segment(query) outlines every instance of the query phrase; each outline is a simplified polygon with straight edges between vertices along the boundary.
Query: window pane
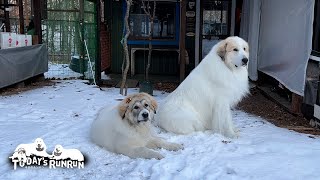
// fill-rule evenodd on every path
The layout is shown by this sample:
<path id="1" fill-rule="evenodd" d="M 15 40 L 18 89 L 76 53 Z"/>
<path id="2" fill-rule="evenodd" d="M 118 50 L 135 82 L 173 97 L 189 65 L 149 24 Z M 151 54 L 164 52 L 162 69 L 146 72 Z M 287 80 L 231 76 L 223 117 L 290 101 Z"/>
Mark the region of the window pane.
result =
<path id="1" fill-rule="evenodd" d="M 228 25 L 228 16 L 229 2 L 227 1 L 206 1 L 203 6 L 204 6 L 203 15 L 203 30 L 202 34 L 205 35 L 210 35 L 214 36 L 221 35 L 228 35 L 228 30 L 229 32 Z"/>
<path id="2" fill-rule="evenodd" d="M 175 39 L 175 11 L 176 3 L 170 2 L 157 2 L 155 16 L 154 20 L 153 39 Z M 144 39 L 148 37 L 150 31 L 151 25 L 149 21 L 149 16 L 144 13 L 143 7 L 140 1 L 133 4 L 129 19 L 131 32 L 130 39 Z M 149 8 L 153 9 L 153 2 L 150 2 Z"/>

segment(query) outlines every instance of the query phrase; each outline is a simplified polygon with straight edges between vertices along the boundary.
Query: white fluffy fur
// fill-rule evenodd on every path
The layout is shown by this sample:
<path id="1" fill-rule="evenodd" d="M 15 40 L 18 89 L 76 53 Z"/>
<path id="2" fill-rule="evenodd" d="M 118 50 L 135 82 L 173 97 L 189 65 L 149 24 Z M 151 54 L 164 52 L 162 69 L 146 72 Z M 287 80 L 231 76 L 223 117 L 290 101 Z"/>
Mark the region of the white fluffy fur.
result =
<path id="1" fill-rule="evenodd" d="M 236 137 L 237 134 L 232 121 L 231 107 L 238 103 L 249 91 L 248 80 L 248 74 L 247 67 L 241 64 L 242 58 L 249 58 L 248 45 L 244 40 L 238 37 L 230 37 L 225 40 L 221 41 L 213 47 L 207 56 L 202 61 L 180 85 L 177 89 L 168 96 L 160 107 L 157 113 L 156 120 L 159 126 L 168 131 L 180 134 L 187 134 L 196 131 L 212 130 L 216 133 L 220 133 L 228 137 Z"/>
<path id="2" fill-rule="evenodd" d="M 25 155 L 28 156 L 34 155 L 39 156 L 48 157 L 49 155 L 46 151 L 47 148 L 43 140 L 44 139 L 38 138 L 32 143 L 28 144 L 21 144 L 16 147 L 15 152 L 17 152 L 22 149 L 25 151 Z M 37 150 L 37 148 L 39 148 L 42 150 Z"/>
<path id="3" fill-rule="evenodd" d="M 84 161 L 84 157 L 82 153 L 77 149 L 65 149 L 60 145 L 56 145 L 54 151 L 52 152 L 52 156 L 51 158 L 58 160 L 70 158 L 71 160 Z"/>
<path id="4" fill-rule="evenodd" d="M 128 97 L 120 103 L 118 107 L 111 108 L 107 107 L 103 108 L 99 113 L 95 121 L 93 122 L 91 130 L 91 137 L 94 142 L 110 151 L 128 156 L 132 158 L 161 159 L 164 157 L 159 153 L 153 150 L 159 148 L 164 148 L 168 150 L 178 150 L 182 148 L 181 144 L 171 143 L 166 141 L 156 136 L 152 129 L 150 120 L 143 122 L 138 123 L 133 120 L 129 120 L 128 118 L 132 118 L 130 114 L 133 108 L 130 103 L 136 100 L 141 100 L 145 97 L 146 99 L 151 98 L 147 94 L 141 93 L 135 96 Z M 120 107 L 126 107 L 125 112 L 126 117 L 122 118 L 119 114 L 124 109 Z M 153 118 L 153 111 L 150 111 L 149 116 Z M 128 104 L 128 107 L 123 105 Z"/>

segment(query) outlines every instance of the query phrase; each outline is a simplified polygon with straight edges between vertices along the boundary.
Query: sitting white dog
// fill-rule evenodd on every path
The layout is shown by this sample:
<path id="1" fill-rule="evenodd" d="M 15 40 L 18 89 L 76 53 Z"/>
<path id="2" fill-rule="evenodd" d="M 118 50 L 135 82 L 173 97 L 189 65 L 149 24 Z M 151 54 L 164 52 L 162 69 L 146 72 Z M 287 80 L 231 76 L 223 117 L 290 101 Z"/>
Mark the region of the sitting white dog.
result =
<path id="1" fill-rule="evenodd" d="M 84 157 L 82 153 L 79 150 L 75 149 L 65 149 L 60 145 L 56 145 L 53 152 L 51 157 L 52 159 L 61 160 L 61 159 L 63 160 L 69 158 L 72 160 L 83 161 L 84 161 Z"/>
<path id="2" fill-rule="evenodd" d="M 214 46 L 206 57 L 202 61 L 179 86 L 178 88 L 167 97 L 161 105 L 157 114 L 156 119 L 159 126 L 168 131 L 180 134 L 186 134 L 198 131 L 213 130 L 213 132 L 222 134 L 228 137 L 236 137 L 237 134 L 232 121 L 231 107 L 237 104 L 249 91 L 247 64 L 249 57 L 249 48 L 247 42 L 238 37 L 230 37 L 221 41 Z"/>
<path id="3" fill-rule="evenodd" d="M 49 155 L 46 151 L 47 148 L 43 140 L 44 139 L 38 138 L 32 143 L 28 144 L 22 144 L 18 145 L 18 146 L 15 150 L 15 152 L 19 152 L 19 149 L 24 149 L 26 157 L 27 156 L 35 155 L 37 156 L 48 157 Z"/>
<path id="4" fill-rule="evenodd" d="M 156 136 L 152 130 L 151 123 L 157 108 L 157 104 L 153 97 L 145 93 L 139 93 L 137 94 L 130 95 L 120 102 L 119 106 L 112 108 L 106 107 L 101 110 L 92 125 L 91 132 L 91 137 L 93 142 L 105 148 L 110 151 L 128 156 L 132 158 L 160 159 L 164 158 L 161 154 L 151 149 L 162 148 L 175 151 L 184 148 L 179 144 L 166 142 L 166 141 Z"/>

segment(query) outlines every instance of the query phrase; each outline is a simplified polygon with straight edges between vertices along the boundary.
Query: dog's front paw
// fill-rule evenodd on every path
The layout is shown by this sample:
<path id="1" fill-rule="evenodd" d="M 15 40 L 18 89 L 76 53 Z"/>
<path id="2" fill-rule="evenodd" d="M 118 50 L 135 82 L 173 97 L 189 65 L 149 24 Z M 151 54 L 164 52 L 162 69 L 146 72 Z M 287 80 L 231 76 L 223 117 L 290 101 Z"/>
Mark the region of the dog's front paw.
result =
<path id="1" fill-rule="evenodd" d="M 183 145 L 175 143 L 172 143 L 168 144 L 168 145 L 166 149 L 172 151 L 177 151 L 181 149 L 184 149 Z"/>
<path id="2" fill-rule="evenodd" d="M 164 158 L 164 156 L 160 154 L 155 158 L 158 160 L 160 160 Z"/>
<path id="3" fill-rule="evenodd" d="M 150 159 L 154 158 L 155 159 L 160 160 L 164 158 L 164 156 L 162 154 L 158 153 L 153 153 L 151 158 Z"/>

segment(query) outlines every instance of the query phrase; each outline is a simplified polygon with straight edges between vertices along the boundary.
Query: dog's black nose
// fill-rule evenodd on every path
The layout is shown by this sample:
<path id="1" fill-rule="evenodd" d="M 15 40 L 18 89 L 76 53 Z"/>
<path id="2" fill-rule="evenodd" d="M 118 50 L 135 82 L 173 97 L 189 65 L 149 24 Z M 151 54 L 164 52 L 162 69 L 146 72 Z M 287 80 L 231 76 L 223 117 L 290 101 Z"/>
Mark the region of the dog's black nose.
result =
<path id="1" fill-rule="evenodd" d="M 242 60 L 242 64 L 245 65 L 248 63 L 248 58 L 243 58 Z"/>
<path id="2" fill-rule="evenodd" d="M 147 118 L 149 114 L 147 112 L 143 112 L 142 115 L 143 118 Z"/>

